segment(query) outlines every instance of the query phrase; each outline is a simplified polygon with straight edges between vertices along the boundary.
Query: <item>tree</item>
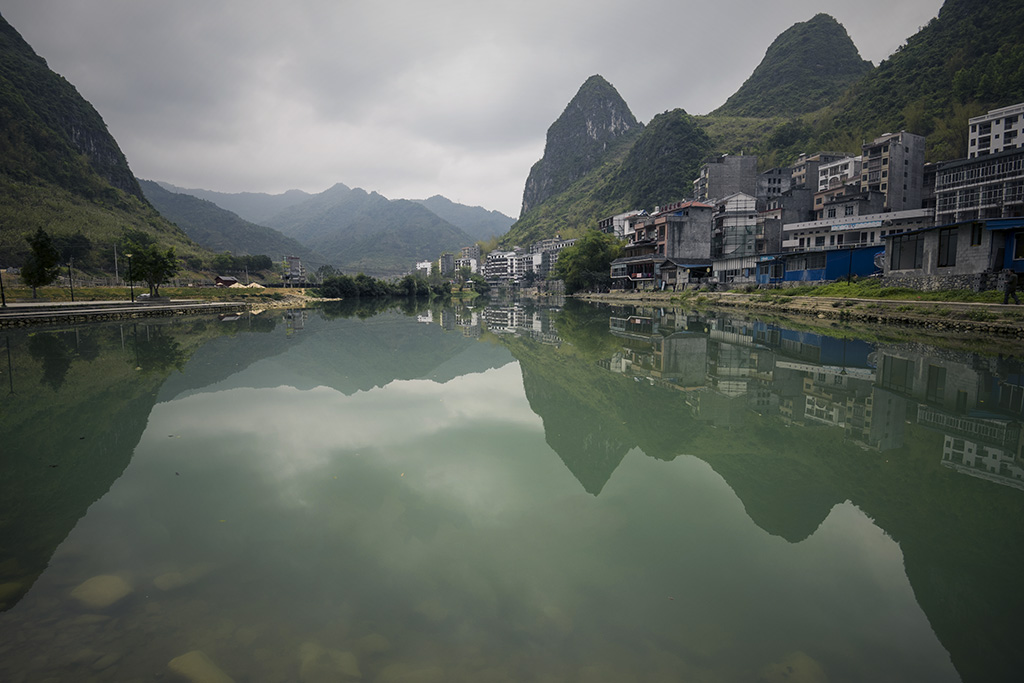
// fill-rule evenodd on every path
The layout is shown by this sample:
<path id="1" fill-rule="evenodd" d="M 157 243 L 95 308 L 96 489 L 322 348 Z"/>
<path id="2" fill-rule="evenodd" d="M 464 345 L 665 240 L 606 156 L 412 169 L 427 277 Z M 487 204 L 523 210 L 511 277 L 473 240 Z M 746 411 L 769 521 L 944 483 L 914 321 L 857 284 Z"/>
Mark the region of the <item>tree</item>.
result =
<path id="1" fill-rule="evenodd" d="M 23 282 L 32 288 L 33 298 L 37 298 L 37 288 L 51 284 L 57 279 L 59 272 L 60 255 L 49 235 L 40 226 L 34 234 L 25 237 L 32 251 L 21 269 L 21 275 Z"/>
<path id="2" fill-rule="evenodd" d="M 607 289 L 611 283 L 610 272 L 610 263 L 620 255 L 621 243 L 612 235 L 591 229 L 573 245 L 562 250 L 556 263 L 554 275 L 564 281 L 566 293 L 570 294 L 583 290 L 598 290 Z"/>
<path id="3" fill-rule="evenodd" d="M 148 285 L 151 296 L 158 297 L 160 285 L 165 283 L 179 271 L 180 265 L 173 246 L 162 252 L 155 243 L 144 247 L 130 245 L 127 253 L 132 253 L 132 271 L 134 279 L 145 281 Z"/>
<path id="4" fill-rule="evenodd" d="M 326 279 L 340 274 L 332 265 L 327 264 L 319 266 L 314 272 L 314 275 L 322 285 Z"/>

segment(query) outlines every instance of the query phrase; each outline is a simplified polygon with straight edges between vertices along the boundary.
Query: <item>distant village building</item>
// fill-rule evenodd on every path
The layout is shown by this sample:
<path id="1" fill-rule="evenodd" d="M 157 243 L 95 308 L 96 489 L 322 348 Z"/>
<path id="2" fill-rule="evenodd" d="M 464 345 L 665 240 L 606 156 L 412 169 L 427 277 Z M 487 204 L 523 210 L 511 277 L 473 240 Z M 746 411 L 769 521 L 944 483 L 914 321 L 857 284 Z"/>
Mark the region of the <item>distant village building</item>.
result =
<path id="1" fill-rule="evenodd" d="M 757 156 L 733 155 L 722 155 L 711 160 L 702 166 L 698 177 L 694 182 L 694 196 L 697 201 L 710 202 L 737 193 L 745 193 L 752 196 L 756 195 L 758 183 L 757 164 Z"/>
<path id="2" fill-rule="evenodd" d="M 783 225 L 782 251 L 825 250 L 864 245 L 880 244 L 887 235 L 930 226 L 934 223 L 932 215 L 928 210 L 919 209 L 911 211 L 885 212 L 862 215 L 856 213 L 830 218 Z"/>
<path id="3" fill-rule="evenodd" d="M 758 175 L 757 178 L 756 196 L 759 201 L 766 202 L 774 198 L 779 197 L 790 190 L 792 186 L 792 171 L 788 168 L 773 168 Z"/>
<path id="4" fill-rule="evenodd" d="M 878 191 L 884 195 L 884 210 L 901 211 L 921 208 L 923 195 L 923 181 L 925 140 L 923 136 L 902 131 L 894 134 L 885 134 L 862 147 L 861 191 Z"/>
<path id="5" fill-rule="evenodd" d="M 968 160 L 1013 149 L 1017 149 L 1024 140 L 1024 102 L 993 110 L 983 115 L 969 119 L 969 135 Z"/>
<path id="6" fill-rule="evenodd" d="M 840 187 L 851 180 L 860 181 L 863 156 L 855 157 L 846 157 L 819 165 L 818 170 L 818 180 L 817 191 L 821 192 L 831 188 Z"/>
<path id="7" fill-rule="evenodd" d="M 936 223 L 941 225 L 961 221 L 992 218 L 1006 218 L 1024 216 L 1024 148 L 1014 148 L 970 158 L 938 164 L 935 181 Z"/>
<path id="8" fill-rule="evenodd" d="M 283 277 L 286 284 L 290 286 L 304 286 L 306 283 L 306 272 L 300 257 L 294 256 L 286 256 L 284 260 L 284 267 L 285 273 Z"/>
<path id="9" fill-rule="evenodd" d="M 792 168 L 792 187 L 797 188 L 809 187 L 815 190 L 819 180 L 819 170 L 821 165 L 830 164 L 840 160 L 847 156 L 834 152 L 828 152 L 820 151 L 814 154 L 801 154 Z"/>
<path id="10" fill-rule="evenodd" d="M 757 201 L 754 196 L 743 193 L 735 193 L 716 202 L 712 218 L 711 259 L 752 256 L 756 254 L 756 236 L 758 221 Z"/>
<path id="11" fill-rule="evenodd" d="M 453 254 L 449 253 L 443 253 L 439 259 L 439 268 L 440 274 L 444 277 L 448 277 L 454 274 L 455 270 L 455 259 Z"/>

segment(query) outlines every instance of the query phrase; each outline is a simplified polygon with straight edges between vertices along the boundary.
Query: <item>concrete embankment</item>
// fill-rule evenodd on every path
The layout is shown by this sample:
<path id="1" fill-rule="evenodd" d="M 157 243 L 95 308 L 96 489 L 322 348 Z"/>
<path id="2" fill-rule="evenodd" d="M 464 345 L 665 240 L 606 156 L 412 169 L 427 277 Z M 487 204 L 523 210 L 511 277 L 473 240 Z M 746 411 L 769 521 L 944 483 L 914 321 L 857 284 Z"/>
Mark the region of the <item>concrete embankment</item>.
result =
<path id="1" fill-rule="evenodd" d="M 236 312 L 248 310 L 249 304 L 236 302 L 209 302 L 194 300 L 170 300 L 149 302 L 99 301 L 75 302 L 11 303 L 0 309 L 0 328 L 42 325 L 56 325 L 167 316 Z"/>
<path id="2" fill-rule="evenodd" d="M 998 304 L 908 300 L 886 300 L 825 297 L 787 296 L 760 293 L 706 292 L 684 296 L 675 293 L 653 292 L 574 295 L 583 300 L 615 304 L 649 306 L 673 306 L 685 308 L 732 308 L 772 315 L 806 317 L 890 326 L 915 327 L 960 334 L 977 334 L 1024 338 L 1024 306 Z"/>

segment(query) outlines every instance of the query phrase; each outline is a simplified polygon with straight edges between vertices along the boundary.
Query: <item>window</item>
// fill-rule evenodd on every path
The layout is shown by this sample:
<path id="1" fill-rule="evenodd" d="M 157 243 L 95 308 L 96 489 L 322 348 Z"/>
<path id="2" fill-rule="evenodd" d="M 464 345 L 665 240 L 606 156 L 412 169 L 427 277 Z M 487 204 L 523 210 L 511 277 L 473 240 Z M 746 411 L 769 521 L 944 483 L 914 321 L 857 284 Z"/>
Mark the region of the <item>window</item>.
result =
<path id="1" fill-rule="evenodd" d="M 832 206 L 834 207 L 829 207 L 827 210 L 827 217 L 830 218 L 835 218 L 836 216 L 836 207 Z"/>
<path id="2" fill-rule="evenodd" d="M 825 236 L 819 236 L 815 237 L 815 246 L 824 246 L 825 244 Z"/>
<path id="3" fill-rule="evenodd" d="M 892 240 L 892 251 L 890 265 L 891 270 L 905 270 L 921 268 L 923 264 L 923 236 L 919 233 L 896 236 Z"/>
<path id="4" fill-rule="evenodd" d="M 978 246 L 982 244 L 983 228 L 983 224 L 979 222 L 973 222 L 971 228 L 971 240 L 970 242 L 971 246 Z"/>
<path id="5" fill-rule="evenodd" d="M 1024 232 L 1018 232 L 1014 234 L 1014 260 L 1024 259 Z"/>
<path id="6" fill-rule="evenodd" d="M 957 227 L 942 229 L 939 232 L 939 246 L 938 261 L 937 265 L 940 267 L 950 267 L 956 265 L 957 233 Z"/>
<path id="7" fill-rule="evenodd" d="M 908 393 L 913 385 L 913 363 L 908 360 L 884 355 L 882 364 L 881 381 L 882 386 L 894 391 Z"/>
<path id="8" fill-rule="evenodd" d="M 943 400 L 946 375 L 946 368 L 940 366 L 930 365 L 928 369 L 926 397 L 926 400 L 933 402 L 939 402 Z"/>
<path id="9" fill-rule="evenodd" d="M 853 216 L 854 214 L 854 208 L 852 205 L 848 205 L 844 207 L 844 216 Z"/>
<path id="10" fill-rule="evenodd" d="M 807 269 L 824 269 L 826 262 L 826 257 L 824 253 L 808 254 L 807 261 Z"/>

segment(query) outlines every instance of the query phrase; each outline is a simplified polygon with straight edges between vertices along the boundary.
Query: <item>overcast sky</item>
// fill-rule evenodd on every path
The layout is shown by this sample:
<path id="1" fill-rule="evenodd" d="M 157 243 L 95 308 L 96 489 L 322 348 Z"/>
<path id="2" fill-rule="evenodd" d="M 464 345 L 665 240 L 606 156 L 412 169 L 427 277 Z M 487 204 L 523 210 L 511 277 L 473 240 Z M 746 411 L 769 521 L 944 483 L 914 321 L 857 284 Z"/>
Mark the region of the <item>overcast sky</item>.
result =
<path id="1" fill-rule="evenodd" d="M 938 13 L 942 0 L 779 0 L 770 3 L 753 0 L 376 0 L 292 0 L 270 4 L 261 0 L 4 0 L 0 12 L 41 56 L 99 110 L 137 177 L 226 192 L 281 192 L 294 188 L 317 193 L 339 182 L 397 198 L 425 198 L 436 194 L 517 217 L 529 168 L 542 156 L 546 131 L 589 75 L 599 73 L 615 86 L 637 118 L 646 123 L 658 113 L 678 107 L 702 115 L 721 105 L 749 77 L 778 33 L 823 11 L 844 24 L 863 56 L 877 64 Z"/>

